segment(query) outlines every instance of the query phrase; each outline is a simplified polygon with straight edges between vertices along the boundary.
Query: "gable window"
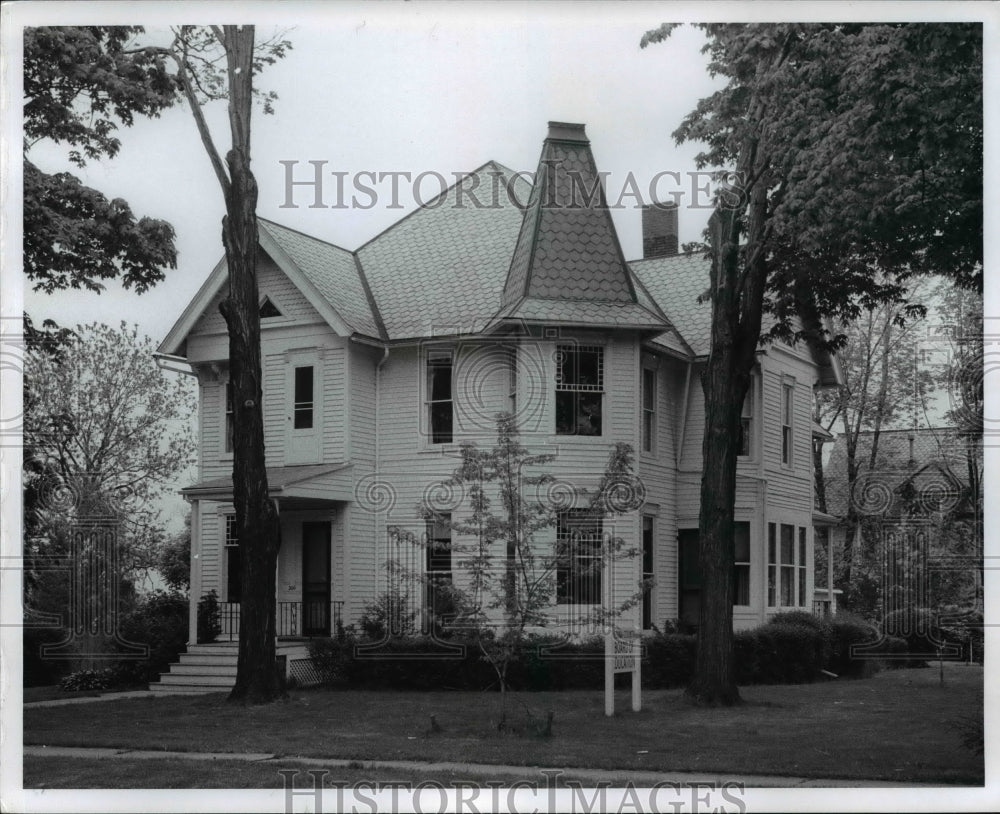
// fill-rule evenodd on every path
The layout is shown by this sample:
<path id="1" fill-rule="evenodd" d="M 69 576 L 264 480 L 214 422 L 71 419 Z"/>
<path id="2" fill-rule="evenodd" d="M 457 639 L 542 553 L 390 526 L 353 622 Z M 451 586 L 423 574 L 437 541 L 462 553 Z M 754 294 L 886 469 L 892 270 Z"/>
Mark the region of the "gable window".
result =
<path id="1" fill-rule="evenodd" d="M 427 540 L 425 565 L 426 585 L 426 610 L 437 620 L 453 611 L 450 590 L 453 579 L 452 570 L 452 538 L 451 515 L 446 513 L 427 520 L 426 527 Z"/>
<path id="2" fill-rule="evenodd" d="M 314 424 L 314 369 L 312 365 L 308 366 L 294 367 L 294 389 L 293 422 L 294 429 L 311 429 Z"/>
<path id="3" fill-rule="evenodd" d="M 259 308 L 259 317 L 262 319 L 280 317 L 283 315 L 274 304 L 269 297 L 265 297 Z"/>
<path id="4" fill-rule="evenodd" d="M 598 436 L 602 434 L 603 383 L 603 346 L 558 345 L 556 356 L 556 434 Z"/>
<path id="5" fill-rule="evenodd" d="M 233 387 L 231 381 L 226 381 L 225 386 L 224 427 L 225 434 L 224 441 L 224 452 L 231 453 L 234 448 L 234 421 L 233 398 Z"/>
<path id="6" fill-rule="evenodd" d="M 753 452 L 754 396 L 754 381 L 752 378 L 744 400 L 741 413 L 739 442 L 737 447 L 739 456 L 750 457 Z"/>
<path id="7" fill-rule="evenodd" d="M 793 421 L 794 385 L 790 383 L 782 383 L 781 413 L 781 459 L 783 465 L 792 466 Z"/>
<path id="8" fill-rule="evenodd" d="M 800 526 L 796 547 L 796 530 L 793 524 L 780 524 L 780 538 L 777 523 L 768 523 L 768 606 L 773 607 L 804 607 L 806 603 L 806 529 Z"/>
<path id="9" fill-rule="evenodd" d="M 428 422 L 431 443 L 451 443 L 453 439 L 453 353 L 449 350 L 443 351 L 429 351 L 426 368 L 427 378 L 426 390 L 427 396 Z"/>
<path id="10" fill-rule="evenodd" d="M 226 602 L 237 603 L 241 601 L 241 549 L 239 544 L 236 518 L 235 514 L 226 514 L 224 518 L 225 529 L 224 548 L 226 559 Z"/>
<path id="11" fill-rule="evenodd" d="M 558 513 L 556 533 L 557 557 L 556 583 L 558 604 L 601 604 L 602 519 L 593 515 L 588 509 L 578 509 Z"/>
<path id="12" fill-rule="evenodd" d="M 655 369 L 643 368 L 641 393 L 642 405 L 642 450 L 649 453 L 653 453 L 655 449 L 656 413 L 657 377 Z"/>

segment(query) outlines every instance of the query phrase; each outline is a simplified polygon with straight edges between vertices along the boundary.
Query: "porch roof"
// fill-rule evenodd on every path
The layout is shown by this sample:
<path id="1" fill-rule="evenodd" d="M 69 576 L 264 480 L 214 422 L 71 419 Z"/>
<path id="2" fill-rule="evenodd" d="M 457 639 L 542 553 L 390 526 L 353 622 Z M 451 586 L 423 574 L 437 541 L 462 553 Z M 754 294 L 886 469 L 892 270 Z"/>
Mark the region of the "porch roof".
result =
<path id="1" fill-rule="evenodd" d="M 316 499 L 332 501 L 348 501 L 353 499 L 353 492 L 349 478 L 335 477 L 352 468 L 350 463 L 327 464 L 273 467 L 267 467 L 268 493 L 270 497 L 278 500 L 301 499 Z M 180 494 L 189 499 L 231 501 L 233 496 L 232 474 L 223 477 L 203 481 L 180 490 Z"/>

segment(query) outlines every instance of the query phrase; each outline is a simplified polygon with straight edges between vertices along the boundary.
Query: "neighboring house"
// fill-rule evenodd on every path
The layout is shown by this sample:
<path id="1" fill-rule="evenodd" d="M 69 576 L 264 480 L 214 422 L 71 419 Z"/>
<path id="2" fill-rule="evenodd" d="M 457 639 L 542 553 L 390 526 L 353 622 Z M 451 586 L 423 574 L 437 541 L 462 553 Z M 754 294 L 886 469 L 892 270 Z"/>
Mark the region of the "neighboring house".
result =
<path id="1" fill-rule="evenodd" d="M 824 470 L 827 510 L 839 520 L 830 530 L 832 549 L 842 551 L 848 539 L 853 539 L 854 560 L 857 564 L 851 585 L 841 585 L 861 611 L 879 616 L 898 607 L 934 607 L 946 605 L 982 606 L 982 495 L 978 493 L 982 475 L 982 447 L 961 435 L 954 427 L 898 430 L 859 433 L 855 453 L 859 473 L 852 488 L 848 481 L 848 448 L 846 435 L 838 436 Z M 876 450 L 874 465 L 870 464 L 873 445 Z"/>
<path id="2" fill-rule="evenodd" d="M 419 503 L 443 499 L 437 487 L 455 470 L 459 443 L 494 444 L 496 413 L 514 412 L 527 449 L 557 456 L 548 469 L 561 485 L 595 487 L 614 442 L 630 443 L 647 496 L 641 509 L 614 521 L 614 530 L 642 552 L 614 577 L 619 597 L 632 594 L 643 575 L 656 583 L 632 621 L 646 628 L 673 619 L 696 622 L 700 585 L 697 563 L 703 420 L 701 373 L 709 348 L 710 305 L 698 301 L 708 285 L 709 262 L 699 254 L 677 254 L 677 210 L 661 207 L 643 210 L 645 258 L 626 263 L 603 194 L 571 206 L 571 197 L 599 180 L 583 125 L 551 123 L 534 186 L 500 164 L 488 163 L 353 252 L 261 218 L 259 274 L 268 479 L 281 518 L 282 540 L 278 561 L 279 636 L 328 635 L 339 621 L 352 624 L 385 588 L 390 525 L 425 534 L 441 543 L 417 568 L 451 574 L 448 526 L 427 527 L 416 510 Z M 836 360 L 801 346 L 774 345 L 760 352 L 746 406 L 736 499 L 735 626 L 754 626 L 782 608 L 811 608 L 813 593 L 813 389 L 840 383 Z M 239 549 L 232 506 L 231 406 L 227 387 L 228 339 L 218 304 L 228 288 L 225 260 L 219 263 L 159 348 L 160 355 L 188 363 L 199 378 L 201 443 L 199 482 L 183 490 L 192 507 L 192 643 L 195 639 L 194 604 L 206 591 L 216 591 L 229 618 L 237 610 Z M 573 580 L 575 562 L 561 571 L 555 616 L 566 622 L 601 599 L 592 581 Z M 579 523 L 569 508 L 550 534 L 565 534 Z M 470 194 L 489 204 L 500 180 L 500 205 L 472 205 Z"/>

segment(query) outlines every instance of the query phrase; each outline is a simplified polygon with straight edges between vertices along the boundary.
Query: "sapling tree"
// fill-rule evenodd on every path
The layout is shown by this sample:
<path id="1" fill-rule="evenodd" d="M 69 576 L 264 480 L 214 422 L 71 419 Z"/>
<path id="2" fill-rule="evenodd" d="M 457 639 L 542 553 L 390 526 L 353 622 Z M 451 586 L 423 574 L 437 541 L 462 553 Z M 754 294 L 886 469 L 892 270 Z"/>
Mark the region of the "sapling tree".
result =
<path id="1" fill-rule="evenodd" d="M 568 623 L 555 612 L 559 599 L 573 599 L 573 586 L 586 585 L 590 589 L 585 601 L 600 603 L 600 581 L 612 574 L 614 564 L 637 557 L 638 550 L 623 537 L 603 530 L 603 520 L 633 513 L 644 502 L 644 488 L 633 470 L 633 451 L 627 443 L 616 443 L 610 451 L 606 467 L 591 491 L 580 484 L 566 485 L 542 470 L 556 459 L 552 454 L 533 455 L 521 443 L 513 415 L 503 412 L 496 417 L 497 442 L 491 449 L 479 449 L 469 442 L 461 445 L 461 462 L 450 478 L 441 484 L 444 492 L 462 496 L 460 502 L 446 515 L 438 504 L 417 507 L 428 523 L 444 523 L 451 531 L 450 551 L 458 578 L 446 583 L 419 569 L 406 569 L 397 562 L 387 564 L 406 579 L 423 584 L 430 596 L 446 597 L 452 613 L 445 625 L 468 636 L 495 672 L 500 692 L 499 729 L 505 729 L 510 668 L 524 653 L 532 635 Z M 640 600 L 644 586 L 637 581 L 630 595 L 616 600 L 613 608 L 595 604 L 568 624 L 592 630 L 602 630 Z M 397 538 L 433 552 L 439 544 L 397 527 L 389 531 Z M 561 514 L 577 501 L 583 504 L 573 515 L 573 526 L 552 538 Z"/>

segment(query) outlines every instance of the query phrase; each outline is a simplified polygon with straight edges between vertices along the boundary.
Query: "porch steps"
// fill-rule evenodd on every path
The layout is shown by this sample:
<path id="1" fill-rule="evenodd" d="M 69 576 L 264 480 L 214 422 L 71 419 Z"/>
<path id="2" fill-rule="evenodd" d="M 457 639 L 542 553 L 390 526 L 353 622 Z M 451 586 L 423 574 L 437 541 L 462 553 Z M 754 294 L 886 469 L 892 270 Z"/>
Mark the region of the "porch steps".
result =
<path id="1" fill-rule="evenodd" d="M 237 642 L 215 642 L 203 644 L 189 645 L 186 652 L 181 653 L 178 662 L 171 664 L 169 672 L 161 673 L 159 682 L 150 683 L 150 690 L 155 693 L 207 693 L 227 691 L 234 686 L 237 672 L 238 646 Z M 290 663 L 309 658 L 306 644 L 299 642 L 278 642 L 276 648 L 277 656 L 285 656 L 286 674 L 290 673 Z"/>

